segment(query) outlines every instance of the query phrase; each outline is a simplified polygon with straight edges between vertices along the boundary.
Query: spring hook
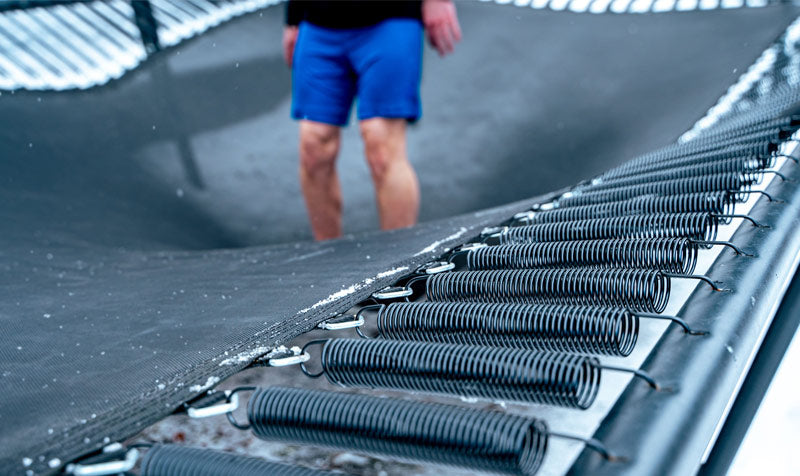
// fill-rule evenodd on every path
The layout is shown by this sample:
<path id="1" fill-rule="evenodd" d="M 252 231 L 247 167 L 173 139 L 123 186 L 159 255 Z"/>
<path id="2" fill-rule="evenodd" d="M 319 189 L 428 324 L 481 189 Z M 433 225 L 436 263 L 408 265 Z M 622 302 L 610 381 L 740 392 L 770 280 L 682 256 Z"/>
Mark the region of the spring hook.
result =
<path id="1" fill-rule="evenodd" d="M 750 222 L 754 227 L 760 228 L 764 228 L 768 229 L 772 227 L 762 224 L 758 222 L 750 216 L 742 214 L 728 214 L 724 215 L 720 214 L 711 214 L 716 218 L 731 219 L 736 218 L 740 218 Z"/>
<path id="2" fill-rule="evenodd" d="M 353 328 L 358 328 L 364 325 L 365 321 L 363 316 L 359 312 L 351 316 L 338 316 L 319 323 L 317 326 L 318 328 L 331 331 L 348 329 Z"/>
<path id="3" fill-rule="evenodd" d="M 431 275 L 452 270 L 456 267 L 452 262 L 448 261 L 439 261 L 437 262 L 431 262 L 424 265 L 417 269 L 416 274 Z"/>
<path id="4" fill-rule="evenodd" d="M 251 366 L 256 367 L 280 367 L 301 364 L 309 360 L 310 356 L 302 351 L 299 347 L 295 346 L 288 348 L 282 345 L 277 347 L 267 354 L 259 358 L 252 362 Z"/>
<path id="5" fill-rule="evenodd" d="M 548 431 L 548 436 L 559 438 L 582 442 L 589 448 L 598 453 L 607 461 L 612 462 L 626 462 L 629 460 L 625 457 L 611 453 L 599 440 L 592 438 L 584 438 L 572 435 L 552 431 Z"/>
<path id="6" fill-rule="evenodd" d="M 711 334 L 707 331 L 695 330 L 690 327 L 686 321 L 676 316 L 665 315 L 650 313 L 635 312 L 634 315 L 641 318 L 668 320 L 677 324 L 681 327 L 685 334 L 695 336 L 705 336 Z"/>
<path id="7" fill-rule="evenodd" d="M 666 276 L 670 278 L 689 279 L 694 279 L 699 280 L 706 283 L 710 286 L 713 291 L 729 293 L 733 290 L 725 288 L 720 288 L 718 285 L 719 283 L 711 280 L 708 276 L 702 275 L 686 275 L 674 273 L 666 272 L 662 271 L 661 273 Z"/>
<path id="8" fill-rule="evenodd" d="M 744 251 L 731 242 L 725 241 L 718 241 L 696 240 L 690 240 L 690 241 L 699 245 L 706 246 L 710 247 L 716 245 L 725 246 L 731 248 L 735 254 L 740 255 L 752 258 L 757 255 L 748 253 Z"/>
<path id="9" fill-rule="evenodd" d="M 620 367 L 596 363 L 595 365 L 600 369 L 628 373 L 645 381 L 651 388 L 657 391 L 669 392 L 673 392 L 672 387 L 663 387 L 652 377 L 647 373 L 639 369 Z"/>
<path id="10" fill-rule="evenodd" d="M 372 298 L 376 300 L 381 300 L 404 299 L 408 300 L 409 297 L 413 295 L 413 291 L 410 287 L 395 286 L 391 286 L 383 289 L 372 294 Z"/>
<path id="11" fill-rule="evenodd" d="M 106 456 L 124 451 L 124 458 L 91 463 L 75 464 L 70 464 L 65 467 L 65 473 L 75 476 L 104 476 L 125 473 L 132 470 L 136 465 L 140 456 L 139 450 L 135 447 L 131 447 L 126 450 L 120 443 L 113 443 L 103 448 L 102 452 L 102 456 Z"/>

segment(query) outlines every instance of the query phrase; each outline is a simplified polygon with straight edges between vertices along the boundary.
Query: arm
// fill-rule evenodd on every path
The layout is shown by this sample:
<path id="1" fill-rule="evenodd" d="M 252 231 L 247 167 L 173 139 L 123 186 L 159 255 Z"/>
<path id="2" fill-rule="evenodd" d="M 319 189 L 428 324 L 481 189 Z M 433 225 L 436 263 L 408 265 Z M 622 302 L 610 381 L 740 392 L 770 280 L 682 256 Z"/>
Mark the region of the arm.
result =
<path id="1" fill-rule="evenodd" d="M 455 44 L 461 40 L 461 32 L 459 23 L 457 17 L 455 5 L 452 0 L 423 0 L 422 7 L 422 19 L 429 41 L 434 48 L 439 52 L 440 56 L 444 56 L 449 53 L 453 52 Z"/>
<path id="2" fill-rule="evenodd" d="M 286 25 L 283 32 L 282 42 L 284 59 L 289 67 L 291 68 L 294 49 L 297 40 L 299 23 L 303 20 L 305 13 L 304 7 L 300 1 L 296 0 L 288 0 L 286 10 Z"/>

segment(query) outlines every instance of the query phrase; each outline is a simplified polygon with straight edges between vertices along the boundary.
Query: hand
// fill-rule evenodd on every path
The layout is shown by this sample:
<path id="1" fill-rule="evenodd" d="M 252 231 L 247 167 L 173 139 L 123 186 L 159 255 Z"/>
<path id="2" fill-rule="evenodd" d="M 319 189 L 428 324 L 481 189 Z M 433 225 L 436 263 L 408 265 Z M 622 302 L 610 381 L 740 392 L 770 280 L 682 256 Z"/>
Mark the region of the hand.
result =
<path id="1" fill-rule="evenodd" d="M 453 52 L 455 44 L 461 40 L 461 31 L 457 17 L 455 5 L 451 0 L 423 0 L 422 9 L 422 18 L 429 42 L 438 52 L 442 56 Z"/>
<path id="2" fill-rule="evenodd" d="M 298 33 L 298 26 L 285 26 L 283 33 L 282 43 L 283 49 L 283 54 L 286 63 L 291 69 L 294 50 L 297 39 Z"/>

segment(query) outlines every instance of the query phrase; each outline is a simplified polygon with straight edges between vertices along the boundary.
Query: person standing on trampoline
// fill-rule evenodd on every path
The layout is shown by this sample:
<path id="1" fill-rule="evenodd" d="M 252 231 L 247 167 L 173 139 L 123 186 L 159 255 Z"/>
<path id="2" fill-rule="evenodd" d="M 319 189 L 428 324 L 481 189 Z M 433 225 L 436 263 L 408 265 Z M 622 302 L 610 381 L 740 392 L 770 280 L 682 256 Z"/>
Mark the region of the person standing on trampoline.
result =
<path id="1" fill-rule="evenodd" d="M 292 117 L 300 121 L 300 180 L 315 240 L 323 240 L 342 236 L 342 197 L 336 167 L 336 161 L 340 146 L 340 128 L 348 123 L 353 100 L 358 99 L 357 114 L 366 157 L 375 187 L 381 228 L 390 229 L 410 226 L 416 223 L 420 201 L 417 177 L 408 159 L 406 149 L 406 123 L 416 121 L 421 115 L 420 93 L 423 27 L 431 44 L 442 56 L 451 52 L 461 36 L 453 0 L 389 1 L 307 1 L 289 0 L 287 8 L 287 21 L 283 36 L 284 57 L 292 70 Z"/>

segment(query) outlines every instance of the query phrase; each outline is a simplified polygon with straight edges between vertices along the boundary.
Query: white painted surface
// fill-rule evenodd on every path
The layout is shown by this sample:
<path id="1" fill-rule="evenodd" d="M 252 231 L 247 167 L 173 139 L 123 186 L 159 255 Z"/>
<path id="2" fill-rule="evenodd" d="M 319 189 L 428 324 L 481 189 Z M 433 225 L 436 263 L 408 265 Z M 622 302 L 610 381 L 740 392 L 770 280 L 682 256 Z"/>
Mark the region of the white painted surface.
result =
<path id="1" fill-rule="evenodd" d="M 759 474 L 767 474 L 771 476 L 794 476 L 800 474 L 800 454 L 797 450 L 797 446 L 800 441 L 800 383 L 797 378 L 800 373 L 800 337 L 796 334 L 780 366 L 729 470 L 729 476 L 749 476 Z"/>

